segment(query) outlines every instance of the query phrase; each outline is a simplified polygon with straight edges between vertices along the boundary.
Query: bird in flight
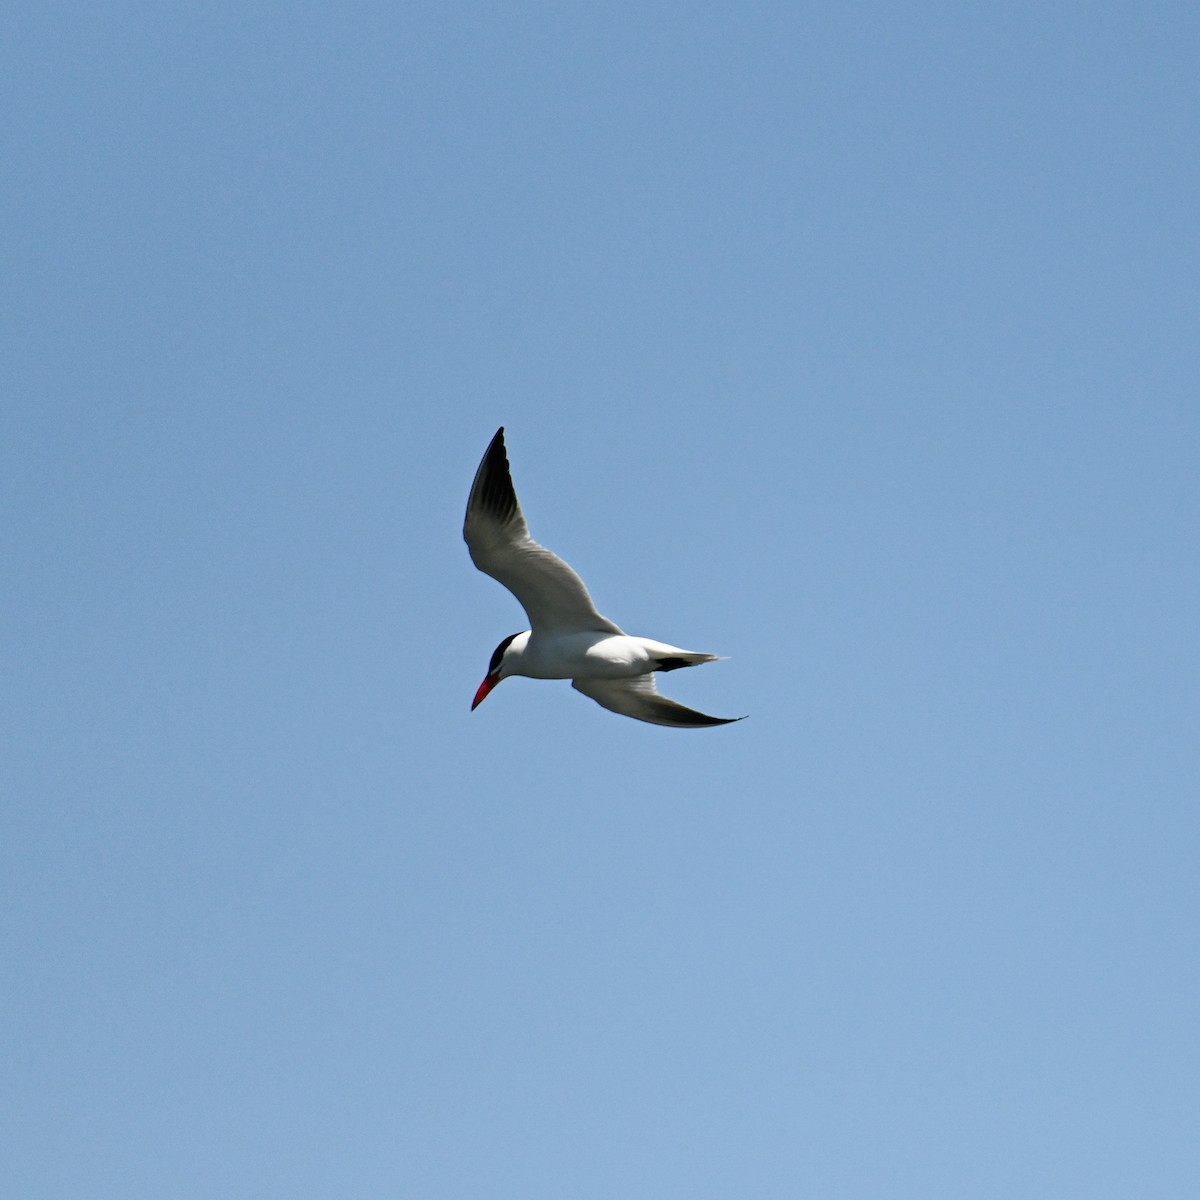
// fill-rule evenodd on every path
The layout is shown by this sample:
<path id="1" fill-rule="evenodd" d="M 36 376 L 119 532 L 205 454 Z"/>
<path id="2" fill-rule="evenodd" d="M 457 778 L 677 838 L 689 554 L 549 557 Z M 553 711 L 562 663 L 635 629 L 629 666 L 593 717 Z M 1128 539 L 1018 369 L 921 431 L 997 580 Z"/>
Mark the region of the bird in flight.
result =
<path id="1" fill-rule="evenodd" d="M 493 438 L 475 475 L 466 512 L 463 535 L 476 568 L 505 585 L 525 609 L 531 628 L 505 638 L 495 650 L 471 706 L 473 711 L 502 679 L 515 675 L 539 679 L 571 679 L 573 687 L 608 710 L 652 724 L 683 728 L 723 725 L 743 718 L 711 717 L 657 694 L 653 673 L 698 665 L 719 659 L 717 655 L 684 650 L 661 642 L 625 634 L 616 624 L 599 614 L 582 580 L 564 561 L 532 539 L 512 482 L 502 426 Z"/>

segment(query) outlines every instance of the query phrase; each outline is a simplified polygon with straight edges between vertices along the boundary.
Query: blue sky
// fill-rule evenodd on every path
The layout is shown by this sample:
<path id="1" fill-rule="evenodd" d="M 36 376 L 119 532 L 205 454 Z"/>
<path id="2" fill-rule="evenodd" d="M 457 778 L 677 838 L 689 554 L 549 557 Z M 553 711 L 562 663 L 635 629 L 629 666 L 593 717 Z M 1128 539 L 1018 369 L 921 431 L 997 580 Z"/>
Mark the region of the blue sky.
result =
<path id="1" fill-rule="evenodd" d="M 10 4 L 3 19 L 3 528 L 2 1133 L 5 1193 L 40 1200 L 310 1198 L 1179 1197 L 1200 1188 L 1197 906 L 1198 502 L 1197 10 L 1187 4 L 105 4 Z M 461 515 L 477 460 L 501 423 L 532 532 L 583 573 L 601 610 L 628 630 L 730 658 L 664 679 L 665 693 L 709 712 L 752 718 L 724 729 L 678 732 L 616 718 L 563 685 L 509 680 L 473 715 L 467 708 L 496 642 L 525 624 L 513 598 L 470 566 Z"/>

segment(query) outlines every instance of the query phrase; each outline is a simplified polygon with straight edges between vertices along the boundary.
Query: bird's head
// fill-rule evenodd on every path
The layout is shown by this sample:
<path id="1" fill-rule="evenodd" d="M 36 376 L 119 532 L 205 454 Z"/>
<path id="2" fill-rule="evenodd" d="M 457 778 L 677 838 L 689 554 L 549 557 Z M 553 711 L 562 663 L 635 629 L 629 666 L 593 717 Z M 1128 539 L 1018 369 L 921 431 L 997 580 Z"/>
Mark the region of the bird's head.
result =
<path id="1" fill-rule="evenodd" d="M 471 706 L 472 712 L 502 679 L 516 671 L 516 663 L 523 652 L 530 633 L 525 631 L 507 637 L 499 643 L 491 657 L 486 675 L 478 689 Z"/>

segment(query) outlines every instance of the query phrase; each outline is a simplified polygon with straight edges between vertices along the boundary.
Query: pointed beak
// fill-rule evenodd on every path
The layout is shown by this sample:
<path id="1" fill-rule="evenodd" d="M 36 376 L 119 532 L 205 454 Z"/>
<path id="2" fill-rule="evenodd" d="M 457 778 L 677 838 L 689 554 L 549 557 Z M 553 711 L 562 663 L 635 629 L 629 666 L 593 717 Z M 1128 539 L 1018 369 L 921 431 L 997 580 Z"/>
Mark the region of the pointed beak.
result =
<path id="1" fill-rule="evenodd" d="M 493 675 L 489 674 L 482 682 L 477 691 L 471 706 L 472 712 L 483 701 L 500 680 L 498 674 Z"/>

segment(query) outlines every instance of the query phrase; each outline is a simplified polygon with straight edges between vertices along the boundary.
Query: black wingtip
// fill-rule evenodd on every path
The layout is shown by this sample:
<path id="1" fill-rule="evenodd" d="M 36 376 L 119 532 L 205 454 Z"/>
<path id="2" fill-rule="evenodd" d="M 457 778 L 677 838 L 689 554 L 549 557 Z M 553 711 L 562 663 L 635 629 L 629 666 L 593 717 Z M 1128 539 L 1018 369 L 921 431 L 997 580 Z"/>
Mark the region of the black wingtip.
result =
<path id="1" fill-rule="evenodd" d="M 746 719 L 745 716 L 734 718 L 717 718 L 700 712 L 692 711 L 686 716 L 679 714 L 675 716 L 681 727 L 711 727 L 733 723 Z"/>
<path id="2" fill-rule="evenodd" d="M 480 464 L 472 491 L 471 504 L 477 504 L 481 510 L 497 521 L 504 522 L 515 516 L 518 510 L 518 503 L 512 481 L 504 440 L 504 427 L 500 426 L 490 443 Z"/>

